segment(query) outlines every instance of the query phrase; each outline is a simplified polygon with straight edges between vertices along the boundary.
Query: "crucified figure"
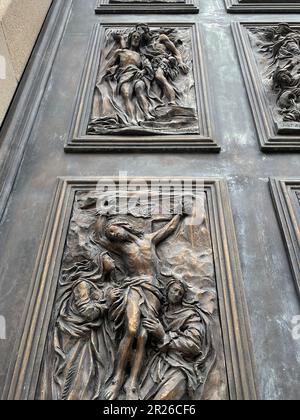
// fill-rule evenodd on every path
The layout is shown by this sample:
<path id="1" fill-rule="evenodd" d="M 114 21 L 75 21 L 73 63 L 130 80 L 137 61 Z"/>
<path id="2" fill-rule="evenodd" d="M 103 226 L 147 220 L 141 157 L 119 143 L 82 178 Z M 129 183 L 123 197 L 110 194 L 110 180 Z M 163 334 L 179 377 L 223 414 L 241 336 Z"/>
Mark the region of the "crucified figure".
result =
<path id="1" fill-rule="evenodd" d="M 135 400 L 139 399 L 138 379 L 140 374 L 144 358 L 146 344 L 148 339 L 148 332 L 143 326 L 143 319 L 157 320 L 161 305 L 162 295 L 157 277 L 158 259 L 156 252 L 156 247 L 176 231 L 183 216 L 177 215 L 161 229 L 151 234 L 146 234 L 133 227 L 129 221 L 112 221 L 106 225 L 105 238 L 100 239 L 103 246 L 119 255 L 122 259 L 129 277 L 124 282 L 122 287 L 124 294 L 123 301 L 115 308 L 117 315 L 124 326 L 125 333 L 120 345 L 113 378 L 104 395 L 105 399 L 114 400 L 118 398 L 121 388 L 125 386 L 126 400 Z M 125 370 L 131 361 L 130 378 L 125 384 Z M 132 350 L 135 338 L 137 341 L 135 354 Z"/>

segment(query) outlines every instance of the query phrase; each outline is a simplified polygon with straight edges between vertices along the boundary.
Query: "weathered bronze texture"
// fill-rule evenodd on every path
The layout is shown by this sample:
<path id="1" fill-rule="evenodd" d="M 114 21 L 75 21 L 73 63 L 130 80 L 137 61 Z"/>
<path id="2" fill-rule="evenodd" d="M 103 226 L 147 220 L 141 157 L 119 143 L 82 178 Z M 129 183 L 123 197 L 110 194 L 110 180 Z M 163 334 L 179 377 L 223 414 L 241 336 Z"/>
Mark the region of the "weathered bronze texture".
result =
<path id="1" fill-rule="evenodd" d="M 143 399 L 256 399 L 250 335 L 235 237 L 226 184 L 222 180 L 178 179 L 135 179 L 136 190 L 126 188 L 133 180 L 123 183 L 116 179 L 84 178 L 80 179 L 60 179 L 34 277 L 16 364 L 8 381 L 6 390 L 8 399 Z M 153 202 L 159 203 L 160 212 L 154 212 Z M 114 202 L 119 202 L 116 211 L 111 207 Z M 116 190 L 106 189 L 115 184 Z M 153 193 L 153 184 L 158 187 Z"/>
<path id="2" fill-rule="evenodd" d="M 92 112 L 87 131 L 88 134 L 111 135 L 156 135 L 162 133 L 171 135 L 178 132 L 184 134 L 196 134 L 199 129 L 197 120 L 195 95 L 190 65 L 192 58 L 188 53 L 189 39 L 184 41 L 187 35 L 185 29 L 180 32 L 165 29 L 151 30 L 148 25 L 139 25 L 129 31 L 117 29 L 112 32 L 107 31 L 105 49 L 102 55 Z M 189 98 L 190 106 L 186 105 Z"/>
<path id="3" fill-rule="evenodd" d="M 95 10 L 97 14 L 134 14 L 138 13 L 143 14 L 152 14 L 156 13 L 165 14 L 195 14 L 199 13 L 199 9 L 196 5 L 194 0 L 98 0 L 98 2 Z"/>
<path id="4" fill-rule="evenodd" d="M 296 292 L 289 254 L 300 255 L 295 245 L 284 248 L 288 241 L 283 240 L 269 190 L 269 178 L 277 177 L 281 180 L 299 179 L 299 154 L 265 154 L 258 151 L 258 138 L 230 28 L 231 22 L 241 20 L 241 15 L 234 18 L 227 12 L 221 0 L 199 0 L 200 15 L 176 17 L 166 15 L 138 16 L 95 16 L 96 0 L 54 0 L 13 102 L 0 133 L 0 346 L 0 391 L 2 398 L 34 398 L 51 317 L 62 268 L 63 252 L 68 232 L 74 197 L 70 184 L 60 183 L 52 208 L 52 193 L 56 187 L 57 177 L 113 176 L 124 170 L 132 176 L 155 176 L 172 178 L 177 176 L 204 177 L 221 177 L 228 182 L 238 246 L 232 238 L 228 195 L 223 188 L 223 183 L 207 182 L 209 225 L 213 250 L 224 346 L 226 357 L 231 399 L 245 398 L 246 393 L 235 394 L 251 376 L 252 366 L 247 356 L 241 360 L 248 351 L 248 334 L 234 322 L 244 313 L 239 293 L 241 276 L 236 255 L 240 256 L 247 302 L 249 308 L 259 395 L 264 400 L 300 399 L 300 370 L 297 363 L 300 351 L 299 328 L 300 300 Z M 125 153 L 71 154 L 63 153 L 63 146 L 68 136 L 90 36 L 96 22 L 111 24 L 150 22 L 158 26 L 165 26 L 164 22 L 198 23 L 202 33 L 203 61 L 209 72 L 208 91 L 212 106 L 216 138 L 223 151 L 221 155 L 197 153 L 164 153 Z M 281 22 L 289 22 L 292 27 L 299 22 L 299 14 L 264 15 L 251 14 L 244 20 L 256 26 L 258 22 L 275 25 Z M 292 200 L 292 214 L 297 217 L 298 207 L 296 196 L 286 188 Z M 292 244 L 297 244 L 292 225 L 285 224 L 286 237 L 294 237 Z M 95 187 L 78 181 L 74 187 L 79 193 L 84 184 L 87 192 Z M 288 210 L 283 206 L 283 221 L 289 218 Z M 86 131 L 90 114 L 90 107 L 87 113 Z M 286 201 L 282 195 L 278 206 Z M 51 206 L 51 218 L 46 221 Z M 180 141 L 187 144 L 187 136 Z M 42 235 L 46 228 L 47 236 Z"/>
<path id="5" fill-rule="evenodd" d="M 225 0 L 225 4 L 229 13 L 296 13 L 300 11 L 300 0 L 291 0 L 287 1 L 277 0 Z"/>
<path id="6" fill-rule="evenodd" d="M 210 107 L 207 95 L 207 81 L 201 46 L 202 41 L 196 26 L 192 24 L 136 25 L 97 25 L 92 35 L 86 65 L 80 86 L 69 140 L 65 147 L 66 151 L 79 151 L 84 152 L 110 150 L 189 150 L 220 151 L 212 137 L 210 122 Z"/>
<path id="7" fill-rule="evenodd" d="M 263 151 L 300 151 L 300 116 L 298 103 L 300 96 L 299 66 L 298 57 L 300 50 L 300 28 L 299 24 L 277 23 L 233 23 L 233 29 L 234 35 L 247 90 L 261 145 Z"/>
<path id="8" fill-rule="evenodd" d="M 300 179 L 283 179 L 275 178 L 270 180 L 271 191 L 276 211 L 290 261 L 292 271 L 294 276 L 296 287 L 300 297 Z"/>

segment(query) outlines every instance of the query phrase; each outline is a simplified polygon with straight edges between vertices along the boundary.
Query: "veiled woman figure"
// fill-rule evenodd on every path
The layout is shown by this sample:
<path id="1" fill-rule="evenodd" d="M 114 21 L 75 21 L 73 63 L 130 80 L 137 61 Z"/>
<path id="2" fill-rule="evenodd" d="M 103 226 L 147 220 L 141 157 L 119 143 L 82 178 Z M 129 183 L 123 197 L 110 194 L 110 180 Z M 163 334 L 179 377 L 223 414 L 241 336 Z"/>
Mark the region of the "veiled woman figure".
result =
<path id="1" fill-rule="evenodd" d="M 105 381 L 111 374 L 110 370 L 114 360 L 114 333 L 108 322 L 108 314 L 110 306 L 119 296 L 114 277 L 115 267 L 114 262 L 107 253 L 99 255 L 94 261 L 82 261 L 63 273 L 62 287 L 64 287 L 64 291 L 60 299 L 60 307 L 54 334 L 54 374 L 52 382 L 52 399 L 59 400 L 94 400 L 101 399 L 101 389 Z"/>
<path id="2" fill-rule="evenodd" d="M 195 399 L 195 393 L 199 394 L 199 390 L 204 384 L 210 370 L 215 360 L 215 355 L 213 349 L 208 317 L 201 309 L 197 303 L 188 302 L 186 298 L 188 289 L 187 285 L 179 279 L 174 278 L 168 284 L 166 291 L 167 303 L 162 317 L 162 321 L 146 320 L 143 325 L 153 337 L 154 349 L 150 352 L 146 370 L 142 378 L 141 393 L 144 400 L 170 400 Z"/>

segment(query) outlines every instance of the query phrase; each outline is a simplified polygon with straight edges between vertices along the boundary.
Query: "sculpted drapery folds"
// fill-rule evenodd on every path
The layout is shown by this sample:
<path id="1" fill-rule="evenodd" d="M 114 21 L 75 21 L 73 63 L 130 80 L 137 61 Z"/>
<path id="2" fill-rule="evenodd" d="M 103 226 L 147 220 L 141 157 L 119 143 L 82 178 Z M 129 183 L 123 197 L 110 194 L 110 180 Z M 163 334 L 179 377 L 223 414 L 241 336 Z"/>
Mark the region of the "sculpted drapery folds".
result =
<path id="1" fill-rule="evenodd" d="M 72 400 L 78 399 L 85 400 L 95 400 L 101 398 L 101 389 L 107 376 L 109 376 L 114 362 L 114 350 L 115 346 L 114 333 L 108 321 L 109 308 L 119 295 L 115 282 L 114 275 L 115 266 L 113 261 L 108 254 L 104 253 L 91 261 L 83 260 L 63 272 L 60 284 L 61 289 L 58 301 L 58 314 L 54 329 L 54 334 L 50 346 L 52 347 L 50 364 L 45 368 L 44 374 L 47 378 L 49 367 L 52 371 L 53 377 L 44 397 L 53 399 Z"/>
<path id="2" fill-rule="evenodd" d="M 134 28 L 106 31 L 106 48 L 103 52 L 101 60 L 98 81 L 95 92 L 94 102 L 92 114 L 88 129 L 88 134 L 129 134 L 133 135 L 152 134 L 173 134 L 177 130 L 188 133 L 196 133 L 199 129 L 197 121 L 194 83 L 191 66 L 192 58 L 187 43 L 191 42 L 188 30 L 179 30 L 167 28 L 150 29 L 148 25 L 140 24 Z"/>
<path id="3" fill-rule="evenodd" d="M 167 400 L 180 400 L 187 396 L 193 400 L 195 396 L 195 391 L 204 384 L 208 374 L 214 363 L 215 354 L 212 344 L 209 315 L 204 312 L 196 302 L 189 302 L 186 298 L 188 287 L 180 278 L 174 277 L 168 284 L 166 288 L 166 302 L 161 321 L 157 320 L 146 319 L 143 324 L 154 340 L 154 344 L 149 353 L 149 363 L 144 373 L 141 388 L 142 399 Z"/>
<path id="4" fill-rule="evenodd" d="M 105 395 L 107 399 L 116 399 L 119 395 L 121 388 L 124 384 L 126 368 L 132 355 L 134 339 L 137 338 L 137 346 L 128 382 L 126 386 L 126 395 L 128 400 L 139 399 L 138 381 L 144 359 L 147 340 L 147 330 L 142 326 L 143 319 L 158 319 L 161 303 L 163 297 L 157 275 L 156 247 L 165 239 L 174 233 L 180 222 L 180 216 L 175 216 L 165 227 L 151 234 L 145 234 L 136 230 L 130 223 L 114 221 L 106 226 L 105 235 L 109 242 L 102 241 L 103 245 L 115 252 L 120 254 L 128 275 L 122 286 L 124 294 L 115 310 L 117 322 L 124 326 L 125 332 L 121 342 L 117 363 L 112 381 Z"/>
<path id="5" fill-rule="evenodd" d="M 80 194 L 76 198 L 68 238 L 44 362 L 40 388 L 40 398 L 55 399 L 117 400 L 158 399 L 200 399 L 214 388 L 213 398 L 227 398 L 225 389 L 226 377 L 217 311 L 212 252 L 206 217 L 200 218 L 200 225 L 189 225 L 192 216 L 178 210 L 172 215 L 153 215 L 144 202 L 126 214 L 107 215 L 97 209 L 97 194 Z M 174 198 L 174 209 L 180 208 Z"/>
<path id="6" fill-rule="evenodd" d="M 250 34 L 259 65 L 262 71 L 263 81 L 267 94 L 268 98 L 273 104 L 273 108 L 274 120 L 278 123 L 279 127 L 294 128 L 300 129 L 300 33 L 299 29 L 294 29 L 285 22 L 276 26 L 272 26 L 251 28 Z"/>

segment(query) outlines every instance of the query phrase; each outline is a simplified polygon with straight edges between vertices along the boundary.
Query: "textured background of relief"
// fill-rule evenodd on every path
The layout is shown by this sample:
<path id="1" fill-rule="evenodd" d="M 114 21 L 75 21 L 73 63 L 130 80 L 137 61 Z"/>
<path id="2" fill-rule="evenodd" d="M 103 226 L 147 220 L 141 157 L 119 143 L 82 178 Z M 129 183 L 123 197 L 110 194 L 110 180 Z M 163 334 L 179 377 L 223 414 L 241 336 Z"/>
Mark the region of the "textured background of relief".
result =
<path id="1" fill-rule="evenodd" d="M 251 323 L 260 395 L 266 399 L 300 399 L 300 341 L 293 341 L 291 333 L 291 318 L 300 314 L 300 302 L 297 296 L 284 245 L 270 196 L 268 182 L 269 176 L 288 177 L 299 176 L 299 158 L 298 154 L 266 155 L 259 151 L 257 136 L 229 24 L 233 21 L 277 21 L 281 20 L 300 21 L 299 15 L 257 15 L 233 16 L 226 13 L 223 0 L 201 1 L 200 16 L 181 16 L 176 19 L 186 22 L 200 21 L 204 35 L 204 46 L 211 83 L 210 89 L 214 107 L 213 112 L 216 129 L 216 138 L 222 147 L 220 156 L 203 154 L 145 154 L 65 155 L 62 151 L 69 128 L 75 96 L 92 27 L 100 18 L 93 15 L 96 0 L 75 0 L 72 13 L 37 117 L 7 211 L 0 229 L 0 314 L 7 316 L 8 328 L 8 340 L 0 342 L 0 390 L 3 385 L 9 359 L 18 328 L 46 219 L 58 176 L 118 175 L 119 170 L 134 176 L 222 176 L 228 179 Z M 156 19 L 162 22 L 175 21 L 175 17 L 161 16 L 137 16 L 136 21 L 146 22 Z M 102 22 L 114 22 L 114 16 L 101 17 Z M 126 22 L 127 18 L 121 15 L 117 20 Z"/>
<path id="2" fill-rule="evenodd" d="M 160 261 L 159 268 L 162 272 L 167 268 L 185 280 L 191 289 L 192 296 L 200 296 L 202 304 L 212 315 L 211 329 L 214 341 L 213 345 L 216 351 L 216 361 L 207 379 L 202 398 L 207 399 L 227 400 L 229 398 L 228 391 L 224 352 L 218 306 L 214 262 L 214 258 L 212 253 L 211 234 L 208 224 L 208 213 L 203 215 L 203 223 L 192 228 L 182 223 L 177 232 L 157 247 L 157 254 Z M 91 238 L 95 232 L 95 225 L 99 218 L 92 206 L 89 210 L 81 208 L 83 200 L 87 200 L 88 196 L 95 198 L 95 194 L 83 193 L 78 192 L 76 195 L 68 231 L 64 255 L 62 262 L 62 270 L 71 268 L 75 261 L 79 261 L 85 258 L 89 260 L 99 254 L 99 247 L 91 242 Z M 128 216 L 134 224 L 146 232 L 150 232 L 150 224 L 151 218 L 135 218 Z M 54 306 L 50 329 L 54 328 L 54 324 L 57 318 L 58 303 L 57 298 Z M 122 268 L 123 264 L 116 254 L 109 252 L 118 266 Z M 153 224 L 154 230 L 157 230 L 165 225 L 166 222 Z M 46 344 L 52 346 L 53 336 L 49 330 L 50 343 L 48 339 Z M 44 356 L 44 361 L 50 356 L 46 350 Z M 201 397 L 196 394 L 196 400 Z M 57 297 L 61 290 L 57 290 Z M 101 251 L 106 251 L 104 247 Z"/>
<path id="3" fill-rule="evenodd" d="M 175 87 L 181 95 L 177 102 L 177 107 L 184 107 L 193 109 L 197 119 L 198 117 L 198 107 L 196 98 L 194 68 L 193 67 L 193 47 L 192 40 L 193 28 L 179 28 L 175 30 L 173 36 L 182 42 L 182 45 L 177 47 L 182 57 L 183 61 L 189 68 L 188 74 L 179 73 L 174 82 Z M 90 113 L 90 121 L 104 116 L 103 110 L 99 104 L 100 100 L 98 91 L 104 90 L 107 85 L 101 80 L 106 71 L 107 65 L 112 56 L 112 51 L 117 51 L 117 45 L 116 41 L 112 39 L 112 34 L 117 33 L 126 37 L 135 30 L 134 26 L 122 27 L 113 26 L 112 28 L 107 28 L 103 37 L 101 49 L 101 53 L 96 80 L 98 87 L 95 87 L 93 104 Z M 167 133 L 173 135 L 179 135 L 198 134 L 202 131 L 199 125 L 199 120 L 181 128 L 177 125 L 168 131 L 165 125 L 155 121 L 147 127 L 146 120 L 140 125 L 145 131 L 149 130 L 148 135 L 152 130 L 153 135 L 159 135 Z M 118 135 L 128 136 L 127 130 L 111 129 L 106 134 L 103 128 L 104 133 L 101 135 Z M 151 26 L 150 31 L 159 31 L 163 26 Z M 122 110 L 122 99 L 116 97 L 115 100 Z M 167 108 L 166 103 L 166 99 L 164 98 L 165 107 Z M 96 137 L 98 134 L 89 133 Z M 130 126 L 131 129 L 138 128 Z M 159 91 L 154 93 L 159 94 Z"/>

